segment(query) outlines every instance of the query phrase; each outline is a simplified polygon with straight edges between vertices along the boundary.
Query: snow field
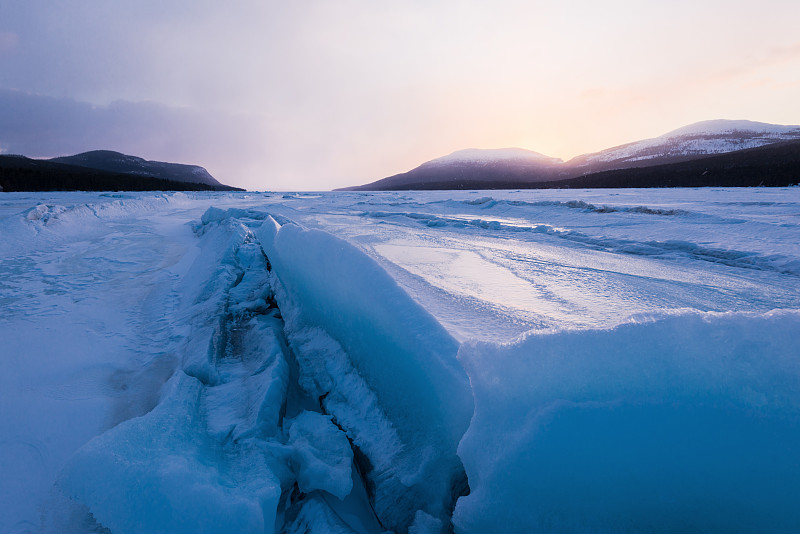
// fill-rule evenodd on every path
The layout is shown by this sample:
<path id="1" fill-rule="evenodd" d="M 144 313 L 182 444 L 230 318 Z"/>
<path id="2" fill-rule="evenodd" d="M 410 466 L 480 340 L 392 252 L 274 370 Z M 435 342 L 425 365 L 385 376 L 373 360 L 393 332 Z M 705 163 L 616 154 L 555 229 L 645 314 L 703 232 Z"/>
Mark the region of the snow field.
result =
<path id="1" fill-rule="evenodd" d="M 0 532 L 39 532 L 45 516 L 58 506 L 42 504 L 50 498 L 54 480 L 69 457 L 89 439 L 125 419 L 146 413 L 157 404 L 162 384 L 169 378 L 178 360 L 169 340 L 176 334 L 164 316 L 174 305 L 172 266 L 183 253 L 181 238 L 192 234 L 178 223 L 153 219 L 144 224 L 134 215 L 147 204 L 169 205 L 159 198 L 140 200 L 134 210 L 125 214 L 106 209 L 101 216 L 89 215 L 90 208 L 61 208 L 55 203 L 52 212 L 62 214 L 47 221 L 26 218 L 24 199 L 16 214 L 0 221 L 0 337 L 3 341 L 0 356 L 4 371 L 0 376 L 0 438 L 2 442 L 0 498 Z"/>
<path id="2" fill-rule="evenodd" d="M 800 354 L 793 339 L 800 325 L 798 200 L 794 191 L 659 192 L 650 202 L 639 192 L 547 192 L 534 195 L 406 194 L 148 196 L 37 202 L 0 222 L 1 246 L 0 329 L 12 356 L 3 355 L 2 389 L 13 394 L 0 400 L 0 423 L 4 431 L 4 496 L 15 497 L 9 479 L 23 489 L 31 506 L 0 505 L 10 518 L 0 527 L 11 532 L 344 532 L 636 532 L 793 532 L 799 530 Z M 47 462 L 38 465 L 20 451 L 36 440 Z M 58 486 L 48 498 L 41 491 L 55 480 Z M 62 396 L 49 403 L 47 390 Z"/>

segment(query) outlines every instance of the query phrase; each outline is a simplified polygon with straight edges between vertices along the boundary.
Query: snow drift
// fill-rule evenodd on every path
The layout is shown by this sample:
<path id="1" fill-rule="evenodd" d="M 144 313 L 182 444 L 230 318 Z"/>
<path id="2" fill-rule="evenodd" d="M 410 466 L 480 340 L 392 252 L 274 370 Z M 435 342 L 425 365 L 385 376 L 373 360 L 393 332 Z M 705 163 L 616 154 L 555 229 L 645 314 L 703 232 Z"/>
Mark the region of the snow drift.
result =
<path id="1" fill-rule="evenodd" d="M 788 311 L 763 314 L 686 314 L 622 325 L 614 329 L 533 334 L 511 345 L 469 344 L 462 347 L 458 356 L 468 370 L 475 397 L 475 416 L 459 448 L 472 492 L 458 501 L 453 520 L 458 533 L 509 532 L 795 532 L 800 526 L 800 361 L 795 336 L 800 330 L 800 312 Z"/>

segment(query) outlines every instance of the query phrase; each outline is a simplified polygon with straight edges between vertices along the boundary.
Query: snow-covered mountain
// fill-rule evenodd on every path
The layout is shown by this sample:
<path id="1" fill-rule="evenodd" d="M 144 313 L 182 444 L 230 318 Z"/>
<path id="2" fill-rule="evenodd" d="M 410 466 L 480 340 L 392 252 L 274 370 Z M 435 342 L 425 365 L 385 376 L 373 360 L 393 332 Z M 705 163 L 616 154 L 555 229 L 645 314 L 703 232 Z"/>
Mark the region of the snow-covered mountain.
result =
<path id="1" fill-rule="evenodd" d="M 544 165 L 558 165 L 563 163 L 563 159 L 550 157 L 530 150 L 519 148 L 489 149 L 478 149 L 472 148 L 457 151 L 445 156 L 427 162 L 422 166 L 433 166 L 459 164 L 469 164 L 490 165 L 501 163 L 536 167 Z"/>
<path id="2" fill-rule="evenodd" d="M 544 181 L 553 179 L 564 163 L 561 159 L 551 157 L 532 151 L 519 148 L 491 149 L 473 149 L 455 151 L 448 155 L 429 161 L 410 171 L 385 178 L 364 186 L 347 189 L 449 189 L 463 188 L 463 184 L 479 181 L 494 183 L 499 183 L 510 180 Z"/>
<path id="3" fill-rule="evenodd" d="M 565 163 L 568 167 L 586 169 L 587 172 L 658 164 L 713 154 L 719 154 L 758 147 L 783 141 L 800 140 L 800 126 L 777 125 L 743 120 L 710 120 L 696 123 L 675 130 L 658 137 L 621 145 L 598 152 L 579 156 Z"/>
<path id="4" fill-rule="evenodd" d="M 713 155 L 726 154 L 784 142 L 800 141 L 800 126 L 777 125 L 743 120 L 710 120 L 689 125 L 655 138 L 643 140 L 576 157 L 566 162 L 535 152 L 519 148 L 462 150 L 427 162 L 412 170 L 364 185 L 346 189 L 479 189 L 505 186 L 514 188 L 573 179 L 600 172 L 680 163 Z M 773 163 L 774 157 L 769 155 L 768 160 Z"/>

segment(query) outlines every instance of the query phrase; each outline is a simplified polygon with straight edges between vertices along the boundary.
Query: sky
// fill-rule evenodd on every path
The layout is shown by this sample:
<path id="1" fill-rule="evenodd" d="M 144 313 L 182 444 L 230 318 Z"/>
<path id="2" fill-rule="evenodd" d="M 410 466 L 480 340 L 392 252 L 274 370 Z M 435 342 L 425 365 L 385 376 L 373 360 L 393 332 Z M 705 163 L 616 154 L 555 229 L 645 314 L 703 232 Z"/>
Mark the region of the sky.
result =
<path id="1" fill-rule="evenodd" d="M 373 1 L 169 0 L 0 0 L 0 152 L 49 158 L 97 149 L 111 149 L 149 159 L 203 165 L 221 182 L 253 190 L 323 190 L 365 183 L 411 169 L 426 161 L 461 149 L 520 147 L 563 159 L 662 134 L 700 120 L 725 118 L 800 125 L 800 3 L 795 0 L 674 0 L 670 2 L 613 0 Z"/>

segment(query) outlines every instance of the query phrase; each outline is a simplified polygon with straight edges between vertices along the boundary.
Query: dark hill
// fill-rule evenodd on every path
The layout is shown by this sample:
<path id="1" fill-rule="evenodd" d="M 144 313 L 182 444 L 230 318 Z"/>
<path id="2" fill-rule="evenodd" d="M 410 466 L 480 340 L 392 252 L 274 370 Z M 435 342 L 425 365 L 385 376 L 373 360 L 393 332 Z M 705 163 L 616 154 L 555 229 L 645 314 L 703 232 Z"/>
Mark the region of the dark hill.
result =
<path id="1" fill-rule="evenodd" d="M 217 191 L 240 190 L 229 186 L 171 180 L 147 175 L 123 173 L 60 163 L 48 160 L 40 160 L 30 159 L 23 156 L 0 155 L 0 190 L 5 192 L 20 191 L 149 191 L 157 190 L 166 191 Z"/>
<path id="2" fill-rule="evenodd" d="M 54 158 L 48 161 L 59 163 L 84 167 L 116 173 L 151 177 L 179 182 L 200 183 L 212 186 L 223 186 L 205 168 L 198 166 L 146 160 L 142 158 L 106 150 L 97 150 L 70 156 Z"/>

